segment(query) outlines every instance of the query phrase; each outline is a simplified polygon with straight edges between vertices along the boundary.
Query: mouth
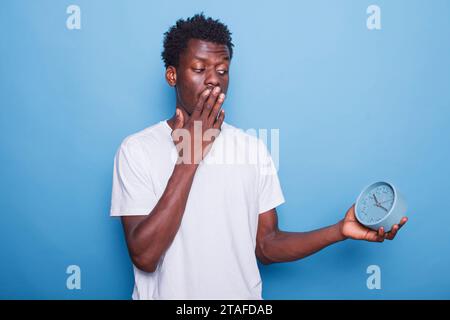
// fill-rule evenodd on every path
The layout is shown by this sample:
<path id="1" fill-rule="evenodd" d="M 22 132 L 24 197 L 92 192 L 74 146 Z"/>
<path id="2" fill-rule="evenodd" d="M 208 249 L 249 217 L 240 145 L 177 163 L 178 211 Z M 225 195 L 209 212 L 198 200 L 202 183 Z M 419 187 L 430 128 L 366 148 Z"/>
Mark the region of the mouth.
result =
<path id="1" fill-rule="evenodd" d="M 208 86 L 204 88 L 201 90 L 200 91 L 197 96 L 197 100 L 198 102 L 202 94 L 205 90 L 210 89 L 212 93 L 212 89 L 213 90 L 217 87 L 221 88 L 221 91 L 219 92 L 223 92 L 221 87 L 219 85 L 217 86 Z"/>
<path id="2" fill-rule="evenodd" d="M 212 90 L 216 88 L 217 87 L 221 88 L 220 85 L 215 85 L 217 86 L 209 86 L 205 89 L 209 89 L 208 88 Z"/>

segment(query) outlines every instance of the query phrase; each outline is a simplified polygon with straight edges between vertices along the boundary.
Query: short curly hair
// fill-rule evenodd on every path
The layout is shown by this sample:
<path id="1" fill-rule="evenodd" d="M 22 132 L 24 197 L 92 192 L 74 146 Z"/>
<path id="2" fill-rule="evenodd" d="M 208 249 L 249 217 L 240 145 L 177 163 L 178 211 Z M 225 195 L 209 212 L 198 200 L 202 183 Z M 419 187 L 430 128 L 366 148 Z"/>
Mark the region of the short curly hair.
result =
<path id="1" fill-rule="evenodd" d="M 230 60 L 232 57 L 234 44 L 232 42 L 231 34 L 227 26 L 218 20 L 215 20 L 210 17 L 206 18 L 202 12 L 184 20 L 180 18 L 168 31 L 164 33 L 163 50 L 161 55 L 166 68 L 170 66 L 178 67 L 180 54 L 187 48 L 188 41 L 191 39 L 197 39 L 220 44 L 227 45 L 230 53 Z"/>

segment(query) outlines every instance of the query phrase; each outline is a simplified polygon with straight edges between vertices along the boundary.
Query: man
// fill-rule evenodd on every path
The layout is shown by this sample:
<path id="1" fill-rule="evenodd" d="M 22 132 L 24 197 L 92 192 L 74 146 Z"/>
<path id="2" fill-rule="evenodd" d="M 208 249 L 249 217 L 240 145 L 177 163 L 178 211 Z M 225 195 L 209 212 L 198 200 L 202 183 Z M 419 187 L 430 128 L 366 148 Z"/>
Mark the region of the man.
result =
<path id="1" fill-rule="evenodd" d="M 276 207 L 285 202 L 273 162 L 267 149 L 261 141 L 224 122 L 225 113 L 222 109 L 229 82 L 229 71 L 233 50 L 230 31 L 223 23 L 200 14 L 186 20 L 179 20 L 165 35 L 163 57 L 166 68 L 166 81 L 176 90 L 176 110 L 173 117 L 127 137 L 115 155 L 111 212 L 111 216 L 121 216 L 127 244 L 134 268 L 135 284 L 132 299 L 261 299 L 262 284 L 257 263 L 257 258 L 264 264 L 297 260 L 312 254 L 331 244 L 348 238 L 381 242 L 394 239 L 397 232 L 407 219 L 405 218 L 388 233 L 381 229 L 377 232 L 367 229 L 356 221 L 353 205 L 347 212 L 344 219 L 329 227 L 309 232 L 284 232 L 278 229 Z M 232 155 L 250 154 L 248 150 L 257 150 L 258 162 L 231 163 L 217 160 Z"/>

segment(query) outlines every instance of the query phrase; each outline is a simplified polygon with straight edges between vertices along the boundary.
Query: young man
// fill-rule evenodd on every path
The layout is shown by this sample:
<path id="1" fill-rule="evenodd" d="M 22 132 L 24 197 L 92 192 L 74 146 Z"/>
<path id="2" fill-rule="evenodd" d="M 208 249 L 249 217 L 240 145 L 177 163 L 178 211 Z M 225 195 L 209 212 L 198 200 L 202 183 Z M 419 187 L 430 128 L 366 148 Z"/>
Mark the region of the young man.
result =
<path id="1" fill-rule="evenodd" d="M 257 258 L 264 264 L 297 260 L 312 254 L 334 243 L 348 238 L 382 242 L 386 239 L 392 240 L 401 226 L 407 221 L 406 217 L 387 234 L 381 229 L 377 232 L 369 230 L 356 221 L 353 205 L 347 212 L 344 219 L 329 227 L 309 232 L 284 232 L 278 229 L 276 207 L 283 203 L 284 199 L 271 156 L 262 141 L 235 128 L 225 122 L 222 107 L 229 82 L 229 71 L 233 50 L 231 35 L 226 25 L 200 14 L 186 20 L 179 20 L 165 35 L 163 57 L 166 68 L 166 81 L 176 92 L 176 111 L 172 118 L 158 123 L 128 137 L 123 142 L 115 155 L 111 212 L 111 216 L 121 216 L 127 244 L 134 268 L 135 284 L 132 299 L 261 299 L 262 284 L 257 264 Z M 214 160 L 251 154 L 250 150 L 256 150 L 258 161 L 231 162 Z"/>

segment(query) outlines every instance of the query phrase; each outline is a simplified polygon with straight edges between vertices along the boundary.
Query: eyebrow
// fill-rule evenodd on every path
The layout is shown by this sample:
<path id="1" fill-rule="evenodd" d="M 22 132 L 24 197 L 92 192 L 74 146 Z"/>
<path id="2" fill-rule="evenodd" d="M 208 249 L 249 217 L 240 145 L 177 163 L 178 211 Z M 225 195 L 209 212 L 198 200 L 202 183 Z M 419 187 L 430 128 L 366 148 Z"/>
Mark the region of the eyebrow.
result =
<path id="1" fill-rule="evenodd" d="M 203 58 L 198 56 L 194 56 L 194 60 L 195 59 L 202 61 L 206 61 L 208 60 L 207 58 Z M 223 56 L 223 60 L 228 61 L 230 60 L 228 56 Z"/>

